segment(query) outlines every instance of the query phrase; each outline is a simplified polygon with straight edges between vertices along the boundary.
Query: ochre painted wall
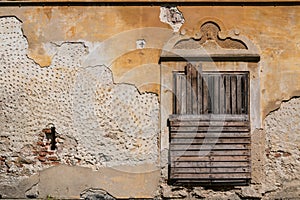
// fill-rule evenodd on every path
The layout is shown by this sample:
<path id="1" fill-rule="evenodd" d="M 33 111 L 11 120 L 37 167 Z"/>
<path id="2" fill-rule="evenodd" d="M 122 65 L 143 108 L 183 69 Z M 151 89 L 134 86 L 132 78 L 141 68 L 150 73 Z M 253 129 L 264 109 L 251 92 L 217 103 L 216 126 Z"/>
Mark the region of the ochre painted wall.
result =
<path id="1" fill-rule="evenodd" d="M 6 189 L 7 193 L 16 190 L 16 195 L 11 197 L 21 197 L 27 190 L 34 194 L 38 182 L 42 196 L 47 197 L 47 177 L 56 174 L 57 170 L 65 170 L 65 175 L 70 178 L 72 173 L 89 175 L 91 181 L 85 179 L 80 182 L 94 188 L 98 185 L 114 184 L 110 192 L 117 197 L 138 197 L 142 198 L 158 196 L 173 198 L 189 196 L 184 189 L 181 193 L 172 191 L 164 182 L 159 185 L 161 171 L 167 170 L 167 160 L 167 148 L 161 149 L 162 142 L 159 127 L 159 108 L 161 93 L 169 91 L 161 86 L 161 69 L 159 59 L 165 44 L 174 36 L 179 34 L 198 38 L 199 28 L 204 22 L 215 21 L 224 32 L 234 29 L 252 41 L 259 51 L 260 61 L 254 64 L 256 77 L 251 77 L 259 80 L 260 112 L 265 124 L 253 131 L 253 138 L 260 138 L 253 143 L 258 146 L 253 153 L 256 153 L 254 184 L 260 185 L 240 190 L 239 197 L 249 197 L 262 198 L 262 194 L 280 188 L 284 179 L 295 181 L 290 174 L 294 169 L 287 172 L 277 163 L 282 159 L 290 158 L 283 163 L 296 162 L 300 152 L 284 152 L 289 149 L 280 145 L 280 138 L 267 136 L 274 132 L 271 125 L 276 123 L 276 114 L 287 113 L 287 119 L 278 119 L 275 133 L 290 118 L 294 119 L 286 127 L 295 127 L 299 121 L 297 113 L 288 110 L 299 109 L 299 101 L 293 100 L 277 112 L 271 112 L 280 107 L 283 100 L 287 100 L 300 95 L 300 6 L 177 6 L 184 18 L 184 23 L 176 34 L 171 27 L 160 20 L 160 6 L 111 6 L 40 6 L 0 7 L 1 19 L 9 18 L 9 23 L 22 24 L 23 34 L 19 35 L 19 25 L 12 27 L 13 33 L 7 34 L 4 19 L 1 31 L 3 58 L 0 64 L 2 68 L 8 90 L 3 92 L 2 98 L 10 95 L 10 89 L 18 92 L 19 87 L 30 98 L 19 96 L 13 104 L 13 96 L 3 100 L 3 118 L 1 137 L 1 152 L 0 163 L 7 172 L 0 180 L 0 189 Z M 51 157 L 49 165 L 41 165 L 42 157 L 33 157 L 34 163 L 20 157 L 22 153 L 26 154 L 34 148 L 35 153 L 41 156 L 44 136 L 41 131 L 49 121 L 55 121 L 58 131 L 66 135 L 60 136 L 62 151 L 54 153 L 61 155 L 61 160 Z M 236 198 L 238 194 L 234 193 L 204 191 L 193 190 L 193 195 L 206 197 L 224 195 L 228 198 Z M 295 138 L 296 147 L 298 143 L 299 128 L 284 129 L 289 137 L 285 138 L 286 143 L 291 142 L 290 138 Z M 262 186 L 263 182 L 260 177 L 278 181 L 275 189 Z M 265 170 L 282 169 L 282 179 L 275 178 Z M 78 195 L 75 188 L 84 189 L 80 183 L 66 194 L 58 193 L 58 196 Z M 77 165 L 79 168 L 61 167 L 46 169 L 50 166 L 60 164 Z M 21 41 L 19 52 L 14 49 L 14 41 Z M 121 174 L 115 173 L 114 168 L 122 164 Z M 57 187 L 64 188 L 69 181 L 58 183 Z M 40 180 L 33 174 L 39 169 L 43 170 L 39 175 Z M 98 171 L 97 174 L 81 167 L 85 166 Z M 131 177 L 142 182 L 134 183 L 128 181 Z M 16 178 L 9 173 L 19 173 L 23 175 Z M 140 41 L 146 42 L 143 48 L 137 45 Z M 140 175 L 134 174 L 137 169 L 141 171 Z M 265 143 L 266 138 L 270 138 L 270 143 Z M 96 179 L 106 179 L 99 183 Z M 53 187 L 51 191 L 55 192 L 57 188 Z M 14 149 L 21 151 L 16 153 Z"/>

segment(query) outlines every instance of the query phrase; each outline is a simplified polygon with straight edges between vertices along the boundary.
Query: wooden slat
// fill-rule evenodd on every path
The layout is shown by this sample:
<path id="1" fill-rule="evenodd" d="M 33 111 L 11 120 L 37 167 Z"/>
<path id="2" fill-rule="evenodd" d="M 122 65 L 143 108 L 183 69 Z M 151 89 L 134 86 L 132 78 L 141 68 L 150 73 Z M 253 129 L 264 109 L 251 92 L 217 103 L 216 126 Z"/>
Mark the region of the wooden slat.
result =
<path id="1" fill-rule="evenodd" d="M 237 78 L 237 89 L 236 87 L 237 93 L 236 91 L 237 97 L 237 114 L 242 114 L 242 98 L 243 100 L 242 93 L 242 84 L 241 80 L 242 76 L 240 75 L 238 75 Z"/>
<path id="2" fill-rule="evenodd" d="M 195 184 L 197 186 L 201 185 L 206 186 L 210 185 L 211 186 L 225 186 L 223 185 L 230 186 L 241 186 L 248 185 L 249 179 L 225 179 L 227 180 L 221 179 L 215 179 L 211 180 L 205 179 L 198 179 L 194 180 L 190 179 L 191 180 L 187 179 L 188 180 L 182 179 L 177 180 L 179 179 L 173 181 L 174 186 L 175 185 L 184 185 L 186 184 L 191 185 Z"/>
<path id="3" fill-rule="evenodd" d="M 231 76 L 231 114 L 237 114 L 237 80 L 236 76 Z"/>
<path id="4" fill-rule="evenodd" d="M 233 168 L 244 167 L 248 167 L 249 165 L 249 161 L 242 161 L 230 162 L 232 161 L 224 162 L 226 161 L 220 162 L 191 162 L 193 161 L 181 162 L 174 161 L 172 162 L 171 163 L 171 167 L 178 167 L 182 168 L 187 167 L 185 168 L 203 167 L 213 167 L 228 168 L 232 167 Z"/>
<path id="5" fill-rule="evenodd" d="M 173 74 L 174 82 L 174 91 L 175 89 L 174 94 L 175 94 L 173 98 L 174 101 L 172 102 L 174 103 L 173 106 L 173 113 L 180 114 L 181 96 L 181 90 L 180 85 L 181 87 L 180 80 L 180 74 L 176 73 Z"/>
<path id="6" fill-rule="evenodd" d="M 232 173 L 230 174 L 174 174 L 170 177 L 176 179 L 200 179 L 198 178 L 205 179 L 241 179 L 250 178 L 250 173 Z"/>
<path id="7" fill-rule="evenodd" d="M 225 108 L 225 87 L 224 80 L 225 80 L 223 75 L 220 76 L 219 86 L 219 90 L 220 94 L 219 93 L 220 99 L 220 104 L 219 102 L 220 109 L 219 107 L 220 111 L 219 109 L 220 113 L 219 111 L 220 114 L 224 114 L 226 109 Z"/>
<path id="8" fill-rule="evenodd" d="M 201 72 L 201 66 L 198 67 L 197 76 L 197 94 L 198 106 L 198 110 L 197 114 L 203 114 L 203 82 Z"/>
<path id="9" fill-rule="evenodd" d="M 233 127 L 240 126 L 245 126 L 249 127 L 249 122 L 245 121 L 228 122 L 228 121 L 194 121 L 181 121 L 177 120 L 179 121 L 170 121 L 170 125 L 173 126 L 192 126 L 196 127 L 203 126 L 209 126 L 211 127 L 216 126 L 220 127 L 235 126 Z"/>
<path id="10" fill-rule="evenodd" d="M 183 138 L 172 138 L 171 143 L 172 144 L 249 144 L 250 142 L 250 138 L 239 138 L 241 137 L 233 138 L 220 138 L 216 137 L 218 138 L 200 138 L 202 139 L 196 138 L 189 138 L 191 139 Z"/>
<path id="11" fill-rule="evenodd" d="M 180 174 L 189 173 L 248 173 L 250 172 L 250 168 L 248 167 L 242 167 L 236 168 L 232 167 L 228 168 L 222 168 L 218 167 L 214 168 L 210 167 L 211 168 L 181 168 L 173 167 L 169 170 L 171 170 L 171 173 L 182 173 Z"/>
<path id="12" fill-rule="evenodd" d="M 205 150 L 189 151 L 185 151 L 185 150 L 183 151 L 170 151 L 170 156 L 172 157 L 176 157 L 180 156 L 184 157 L 189 156 L 187 157 L 196 156 L 231 156 L 245 156 L 245 155 L 249 156 L 250 154 L 249 150 L 233 150 L 223 151 Z"/>
<path id="13" fill-rule="evenodd" d="M 250 128 L 248 127 L 205 127 L 191 127 L 185 126 L 187 127 L 175 126 L 171 126 L 170 130 L 172 131 L 170 132 L 249 132 L 250 130 Z"/>
<path id="14" fill-rule="evenodd" d="M 187 90 L 186 95 L 187 102 L 186 107 L 187 105 L 186 112 L 188 114 L 192 114 L 192 108 L 193 110 L 192 105 L 192 70 L 193 66 L 190 64 L 189 63 L 186 67 L 186 75 L 187 77 L 186 92 Z"/>
<path id="15" fill-rule="evenodd" d="M 246 102 L 246 97 L 248 96 L 247 92 L 247 88 L 245 88 L 245 81 L 246 75 L 242 75 L 244 76 L 241 76 L 241 80 L 242 96 L 242 103 L 241 108 L 242 106 L 242 112 L 243 114 L 247 113 Z"/>
<path id="16" fill-rule="evenodd" d="M 192 65 L 192 70 L 191 75 L 192 73 L 191 77 L 192 75 L 191 79 L 192 89 L 191 95 L 192 93 L 192 113 L 194 114 L 198 114 L 198 106 L 199 104 L 198 102 L 197 87 L 198 89 L 197 84 L 198 84 L 197 81 L 197 69 L 193 66 Z"/>
<path id="17" fill-rule="evenodd" d="M 212 112 L 215 114 L 219 114 L 219 101 L 220 97 L 219 86 L 220 76 L 215 75 L 214 77 L 213 75 L 213 91 L 212 95 L 214 96 L 213 101 L 214 101 L 213 103 L 213 107 Z"/>
<path id="18" fill-rule="evenodd" d="M 208 114 L 209 104 L 209 100 L 210 102 L 209 98 L 208 83 L 208 76 L 203 76 L 203 114 Z"/>
<path id="19" fill-rule="evenodd" d="M 202 115 L 170 115 L 169 117 L 169 121 L 179 120 L 182 121 L 184 120 L 189 121 L 227 121 L 249 121 L 249 116 L 245 114 L 243 115 L 235 115 L 227 114 L 223 115 L 219 114 L 219 115 L 208 114 L 204 114 Z"/>
<path id="20" fill-rule="evenodd" d="M 224 133 L 216 132 L 212 132 L 208 133 L 204 132 L 205 133 L 201 133 L 193 132 L 195 133 L 187 132 L 181 133 L 183 132 L 179 133 L 171 133 L 170 135 L 171 139 L 180 138 L 186 138 L 184 139 L 191 138 L 215 138 L 213 137 L 222 138 L 241 138 L 246 137 L 246 138 L 250 137 L 250 136 L 249 132 L 234 132 L 236 133 L 228 132 L 229 133 L 223 132 Z"/>
<path id="21" fill-rule="evenodd" d="M 200 162 L 217 161 L 233 161 L 231 162 L 238 161 L 249 161 L 249 156 L 200 156 L 196 157 L 172 157 L 171 161 L 185 162 L 188 161 Z"/>
<path id="22" fill-rule="evenodd" d="M 208 101 L 208 113 L 213 113 L 213 107 L 214 97 L 213 93 L 214 95 L 213 89 L 214 91 L 213 82 L 213 77 L 212 75 L 208 75 L 208 98 L 209 96 Z"/>
<path id="23" fill-rule="evenodd" d="M 243 80 L 242 78 L 244 84 L 243 85 L 243 92 L 244 96 L 243 94 L 244 106 L 243 104 L 244 112 L 242 113 L 248 114 L 248 109 L 249 111 L 248 107 L 249 107 L 248 103 L 249 95 L 249 91 L 248 87 L 249 89 L 248 83 L 249 85 L 248 80 L 248 74 L 247 74 L 243 76 Z"/>
<path id="24" fill-rule="evenodd" d="M 225 110 L 226 114 L 231 114 L 231 92 L 230 77 L 231 76 L 227 75 L 225 77 Z"/>
<path id="25" fill-rule="evenodd" d="M 183 74 L 179 77 L 181 77 L 181 81 L 180 79 L 181 87 L 180 85 L 181 91 L 181 99 L 180 112 L 178 113 L 182 114 L 186 114 L 186 104 L 187 106 L 186 100 L 187 102 L 186 89 L 187 81 L 185 75 Z"/>
<path id="26" fill-rule="evenodd" d="M 230 150 L 245 150 L 249 149 L 249 145 L 245 144 L 172 144 L 174 143 L 170 144 L 170 149 L 171 151 L 182 150 L 197 150 L 201 149 L 214 150 L 225 150 L 223 151 Z"/>

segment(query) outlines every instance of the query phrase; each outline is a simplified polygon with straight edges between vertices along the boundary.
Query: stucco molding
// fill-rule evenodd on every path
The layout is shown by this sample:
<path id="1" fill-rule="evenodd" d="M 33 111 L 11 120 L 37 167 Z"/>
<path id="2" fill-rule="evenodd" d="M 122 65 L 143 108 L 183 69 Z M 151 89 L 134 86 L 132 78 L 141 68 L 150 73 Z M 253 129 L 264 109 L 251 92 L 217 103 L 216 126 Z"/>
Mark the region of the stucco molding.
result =
<path id="1" fill-rule="evenodd" d="M 208 21 L 201 25 L 199 34 L 195 37 L 179 35 L 179 33 L 171 38 L 164 47 L 161 56 L 161 61 L 187 60 L 192 61 L 229 61 L 233 60 L 240 61 L 254 61 L 258 62 L 260 60 L 259 51 L 257 47 L 245 36 L 241 34 L 239 30 L 235 29 L 235 30 L 222 31 L 219 26 L 219 25 L 212 21 Z"/>

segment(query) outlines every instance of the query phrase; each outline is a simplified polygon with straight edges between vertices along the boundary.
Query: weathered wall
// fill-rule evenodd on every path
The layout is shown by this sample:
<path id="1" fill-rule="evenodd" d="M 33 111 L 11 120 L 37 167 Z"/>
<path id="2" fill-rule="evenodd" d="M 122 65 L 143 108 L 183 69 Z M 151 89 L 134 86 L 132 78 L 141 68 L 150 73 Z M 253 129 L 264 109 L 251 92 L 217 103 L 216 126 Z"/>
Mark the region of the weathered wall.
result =
<path id="1" fill-rule="evenodd" d="M 158 164 L 158 102 L 157 95 L 149 93 L 140 94 L 135 86 L 127 84 L 115 84 L 110 70 L 104 66 L 81 67 L 82 58 L 88 53 L 88 48 L 82 43 L 63 43 L 56 47 L 56 52 L 52 59 L 50 66 L 43 68 L 27 57 L 28 43 L 21 30 L 21 22 L 15 17 L 0 18 L 1 36 L 1 151 L 1 169 L 2 175 L 1 180 L 2 196 L 7 197 L 4 188 L 21 180 L 53 165 L 63 164 L 83 166 L 95 169 L 125 165 L 132 166 L 148 163 L 153 165 L 149 172 L 157 171 L 154 166 Z M 57 151 L 51 151 L 47 143 L 45 135 L 40 131 L 50 123 L 55 124 L 58 135 Z M 23 197 L 17 194 L 10 197 Z M 42 197 L 48 195 L 42 192 Z M 145 168 L 145 174 L 149 169 Z"/>
<path id="2" fill-rule="evenodd" d="M 281 102 L 295 96 L 300 96 L 300 7 L 296 6 L 285 7 L 233 6 L 179 6 L 177 19 L 181 27 L 179 33 L 173 33 L 172 26 L 160 20 L 160 6 L 98 6 L 86 7 L 82 6 L 70 7 L 44 6 L 46 7 L 0 7 L 0 46 L 1 100 L 0 171 L 0 189 L 2 197 L 24 197 L 30 195 L 41 197 L 52 195 L 65 197 L 69 195 L 79 197 L 81 190 L 91 188 L 103 188 L 116 197 L 151 197 L 158 195 L 168 198 L 188 198 L 203 197 L 235 199 L 253 197 L 261 198 L 264 193 L 267 199 L 277 194 L 287 197 L 293 192 L 293 187 L 299 185 L 299 179 L 291 174 L 299 171 L 299 139 L 299 129 L 286 127 L 296 127 L 299 123 L 299 104 L 296 98 L 283 104 L 279 110 L 267 115 L 280 106 Z M 175 34 L 197 36 L 200 25 L 208 20 L 212 20 L 218 23 L 222 30 L 238 29 L 240 33 L 248 37 L 259 49 L 261 58 L 255 69 L 255 74 L 260 82 L 260 116 L 266 117 L 264 127 L 253 131 L 254 167 L 253 180 L 254 186 L 223 192 L 201 189 L 172 188 L 163 183 L 158 187 L 160 172 L 157 167 L 161 164 L 166 169 L 165 163 L 160 161 L 160 157 L 165 158 L 165 151 L 160 153 L 161 142 L 166 143 L 160 140 L 159 111 L 160 93 L 168 93 L 168 88 L 161 87 L 159 56 L 165 44 Z M 49 186 L 45 182 L 49 173 L 57 174 L 58 170 L 66 170 L 66 178 L 71 180 L 68 174 L 77 173 L 90 177 L 89 181 L 82 180 L 78 187 L 71 182 L 54 181 L 62 184 Z M 40 131 L 49 123 L 55 123 L 58 134 L 58 151 L 48 151 L 44 133 Z M 140 173 L 135 182 L 128 181 L 137 169 Z M 69 193 L 64 190 L 55 194 L 56 188 L 68 188 L 72 185 Z M 95 175 L 80 168 L 87 167 L 97 171 Z M 60 164 L 65 164 L 76 168 L 61 168 Z M 282 141 L 282 134 L 286 135 L 284 145 L 280 145 Z M 280 192 L 290 188 L 288 194 Z M 277 176 L 275 169 L 283 172 Z M 277 184 L 273 187 L 269 187 L 275 180 Z M 144 46 L 139 45 L 141 41 L 145 42 Z M 130 184 L 134 187 L 122 187 Z M 113 184 L 109 189 L 106 184 Z M 48 168 L 55 165 L 49 172 Z"/>

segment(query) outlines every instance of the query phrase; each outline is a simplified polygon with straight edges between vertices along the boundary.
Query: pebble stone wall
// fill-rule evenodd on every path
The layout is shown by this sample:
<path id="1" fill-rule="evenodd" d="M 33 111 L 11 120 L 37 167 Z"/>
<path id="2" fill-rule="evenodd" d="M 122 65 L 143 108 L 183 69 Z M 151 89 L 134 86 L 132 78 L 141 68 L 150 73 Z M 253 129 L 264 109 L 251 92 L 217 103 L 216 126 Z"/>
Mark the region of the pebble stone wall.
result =
<path id="1" fill-rule="evenodd" d="M 112 72 L 106 67 L 102 66 L 81 67 L 84 58 L 88 53 L 88 49 L 83 43 L 67 42 L 55 46 L 56 52 L 49 67 L 41 67 L 27 56 L 28 43 L 22 31 L 22 22 L 14 17 L 1 17 L 0 22 L 0 117 L 1 122 L 0 127 L 1 131 L 0 140 L 0 179 L 2 183 L 11 181 L 25 176 L 29 176 L 52 165 L 63 164 L 91 167 L 96 170 L 104 166 L 134 165 L 148 163 L 156 163 L 158 159 L 158 118 L 159 110 L 157 94 L 147 93 L 140 94 L 134 85 L 125 84 L 114 84 Z M 46 128 L 49 123 L 54 123 L 57 133 L 57 149 L 52 151 L 42 129 Z"/>

